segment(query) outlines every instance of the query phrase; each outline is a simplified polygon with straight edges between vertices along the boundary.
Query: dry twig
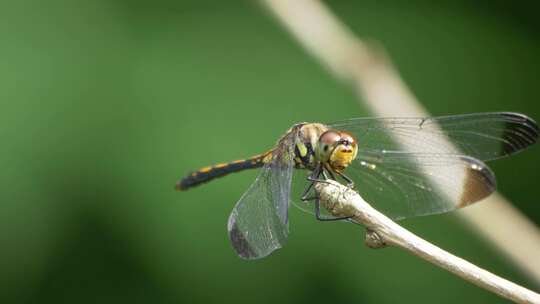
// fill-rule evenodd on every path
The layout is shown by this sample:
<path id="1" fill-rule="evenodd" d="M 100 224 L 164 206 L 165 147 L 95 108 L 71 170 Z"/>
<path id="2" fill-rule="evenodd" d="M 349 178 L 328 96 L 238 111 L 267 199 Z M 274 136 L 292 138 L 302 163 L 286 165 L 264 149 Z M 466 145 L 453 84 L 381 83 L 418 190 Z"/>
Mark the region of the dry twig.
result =
<path id="1" fill-rule="evenodd" d="M 322 183 L 316 183 L 315 188 L 321 198 L 321 202 L 329 212 L 336 216 L 353 216 L 352 220 L 365 226 L 368 230 L 367 240 L 369 247 L 380 247 L 386 245 L 398 247 L 451 272 L 468 281 L 508 299 L 518 303 L 540 303 L 540 295 L 516 284 L 493 274 L 465 260 L 455 256 L 420 238 L 394 222 L 365 202 L 358 193 L 332 180 Z"/>

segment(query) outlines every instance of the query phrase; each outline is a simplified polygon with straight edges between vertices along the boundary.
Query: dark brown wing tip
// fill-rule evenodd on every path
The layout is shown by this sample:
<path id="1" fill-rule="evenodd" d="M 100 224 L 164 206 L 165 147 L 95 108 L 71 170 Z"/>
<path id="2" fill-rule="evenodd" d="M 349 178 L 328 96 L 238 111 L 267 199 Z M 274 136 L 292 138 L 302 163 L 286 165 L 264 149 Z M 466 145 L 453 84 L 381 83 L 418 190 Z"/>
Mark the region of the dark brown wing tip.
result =
<path id="1" fill-rule="evenodd" d="M 502 147 L 503 151 L 506 155 L 514 154 L 534 144 L 538 141 L 540 130 L 538 125 L 535 120 L 521 113 L 505 112 L 500 113 L 506 120 L 506 127 L 502 135 L 504 142 Z"/>
<path id="2" fill-rule="evenodd" d="M 462 208 L 481 200 L 487 197 L 496 190 L 497 185 L 495 176 L 489 167 L 482 162 L 474 158 L 463 156 L 462 160 L 468 162 L 469 166 L 466 172 L 466 178 L 462 195 L 457 207 Z"/>
<path id="3" fill-rule="evenodd" d="M 249 260 L 259 258 L 257 256 L 242 232 L 238 228 L 236 221 L 229 220 L 229 235 L 231 243 L 233 247 L 236 252 L 241 258 Z"/>

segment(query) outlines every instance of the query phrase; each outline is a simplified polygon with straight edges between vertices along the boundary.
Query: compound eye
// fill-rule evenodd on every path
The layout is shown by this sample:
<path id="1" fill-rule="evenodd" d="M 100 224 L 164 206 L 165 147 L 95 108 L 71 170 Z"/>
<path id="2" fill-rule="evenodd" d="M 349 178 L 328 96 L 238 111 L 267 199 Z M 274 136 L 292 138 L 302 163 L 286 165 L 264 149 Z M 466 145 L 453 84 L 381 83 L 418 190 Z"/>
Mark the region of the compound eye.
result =
<path id="1" fill-rule="evenodd" d="M 341 136 L 338 132 L 331 130 L 325 132 L 320 136 L 319 141 L 323 147 L 333 146 L 341 140 Z"/>
<path id="2" fill-rule="evenodd" d="M 355 144 L 356 146 L 356 139 L 350 134 L 346 132 L 341 132 L 340 137 L 341 135 L 341 140 L 346 143 L 354 146 Z"/>

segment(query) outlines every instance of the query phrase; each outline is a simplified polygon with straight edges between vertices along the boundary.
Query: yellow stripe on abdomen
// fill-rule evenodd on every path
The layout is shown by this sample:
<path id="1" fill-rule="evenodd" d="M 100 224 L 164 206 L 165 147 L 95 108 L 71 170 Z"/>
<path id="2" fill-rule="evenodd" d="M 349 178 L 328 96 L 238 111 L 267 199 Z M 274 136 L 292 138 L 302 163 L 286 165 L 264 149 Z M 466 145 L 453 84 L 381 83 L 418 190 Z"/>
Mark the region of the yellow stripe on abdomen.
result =
<path id="1" fill-rule="evenodd" d="M 238 160 L 227 163 L 220 163 L 213 166 L 205 167 L 191 173 L 185 177 L 176 184 L 176 190 L 183 191 L 195 186 L 205 183 L 219 177 L 232 173 L 248 169 L 257 168 L 262 166 L 271 159 L 272 150 L 263 154 L 257 155 L 251 158 L 244 160 Z"/>

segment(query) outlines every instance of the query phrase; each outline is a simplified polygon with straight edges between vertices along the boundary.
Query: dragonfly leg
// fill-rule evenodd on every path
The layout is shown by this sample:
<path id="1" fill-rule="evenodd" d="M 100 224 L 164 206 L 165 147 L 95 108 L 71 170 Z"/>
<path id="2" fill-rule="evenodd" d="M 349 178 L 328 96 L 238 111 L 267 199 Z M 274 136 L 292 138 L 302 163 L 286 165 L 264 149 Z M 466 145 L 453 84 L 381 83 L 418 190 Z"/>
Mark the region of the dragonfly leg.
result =
<path id="1" fill-rule="evenodd" d="M 320 209 L 320 200 L 319 198 L 315 198 L 315 213 L 317 220 L 322 221 L 330 221 L 347 220 L 352 218 L 354 216 L 333 217 L 325 217 L 321 215 Z M 324 170 L 324 167 L 322 167 L 322 171 L 321 173 L 326 181 L 328 178 L 325 172 L 328 172 L 328 174 L 332 180 L 336 180 L 336 178 L 334 174 L 333 174 L 331 170 Z"/>
<path id="2" fill-rule="evenodd" d="M 319 163 L 316 168 L 307 178 L 310 183 L 306 188 L 303 193 L 301 197 L 302 202 L 303 201 L 309 201 L 314 200 L 318 198 L 317 196 L 309 197 L 308 198 L 308 194 L 311 189 L 316 182 L 323 183 L 327 183 L 328 178 L 327 171 L 329 175 L 330 174 L 331 179 L 336 180 L 336 179 L 332 172 L 328 170 L 325 170 L 324 166 L 320 163 Z M 323 179 L 320 179 L 321 174 L 323 177 Z"/>
<path id="3" fill-rule="evenodd" d="M 303 193 L 301 197 L 302 202 L 303 201 L 308 201 L 313 200 L 318 198 L 317 196 L 311 197 L 307 196 L 309 192 L 315 183 L 327 183 L 328 178 L 325 172 L 324 168 L 321 167 L 317 172 L 316 174 L 312 174 L 306 179 L 311 182 L 310 183 L 306 188 Z M 318 178 L 322 175 L 323 179 Z"/>
<path id="4" fill-rule="evenodd" d="M 336 172 L 339 176 L 343 178 L 347 183 L 347 186 L 352 189 L 353 187 L 354 189 L 354 181 L 346 175 L 340 172 Z"/>
<path id="5" fill-rule="evenodd" d="M 337 181 L 336 177 L 335 176 L 331 170 L 327 170 L 327 171 L 329 174 L 331 179 Z M 325 179 L 328 179 L 328 176 L 327 178 L 325 174 Z M 323 172 L 324 174 L 324 169 Z"/>
<path id="6" fill-rule="evenodd" d="M 309 192 L 313 186 L 315 182 L 320 182 L 319 177 L 321 174 L 321 165 L 319 164 L 312 172 L 307 178 L 310 182 L 309 184 L 304 191 L 301 197 L 302 202 L 303 201 L 308 201 L 318 198 L 316 197 L 308 197 Z"/>
<path id="7" fill-rule="evenodd" d="M 319 164 L 307 178 L 310 182 L 306 189 L 302 195 L 301 200 L 305 202 L 306 201 L 310 201 L 315 200 L 315 216 L 317 220 L 325 222 L 334 221 L 344 220 L 352 218 L 352 216 L 334 217 L 329 218 L 321 215 L 321 206 L 319 198 L 317 195 L 313 196 L 312 197 L 308 196 L 309 192 L 315 183 L 324 183 L 328 178 L 325 171 L 323 167 Z M 328 171 L 332 179 L 336 179 L 332 172 Z M 318 178 L 322 175 L 324 179 Z"/>
<path id="8" fill-rule="evenodd" d="M 344 220 L 352 218 L 352 216 L 340 217 L 333 217 L 331 218 L 323 217 L 320 212 L 320 199 L 317 195 L 313 196 L 308 196 L 309 192 L 313 186 L 317 182 L 326 182 L 328 177 L 324 169 L 320 163 L 313 172 L 306 178 L 311 182 L 306 188 L 303 193 L 301 199 L 303 201 L 309 201 L 314 200 L 315 204 L 315 213 L 317 220 L 322 221 L 331 221 Z M 329 171 L 331 178 L 335 180 L 335 176 Z M 321 174 L 324 179 L 320 179 Z"/>
<path id="9" fill-rule="evenodd" d="M 331 218 L 325 217 L 323 217 L 320 212 L 320 201 L 318 197 L 316 200 L 315 198 L 315 213 L 317 220 L 322 221 L 330 221 L 347 220 L 352 218 L 353 216 L 334 217 L 329 217 Z"/>

